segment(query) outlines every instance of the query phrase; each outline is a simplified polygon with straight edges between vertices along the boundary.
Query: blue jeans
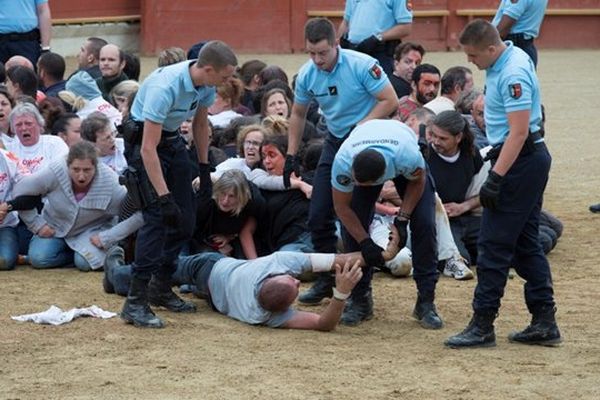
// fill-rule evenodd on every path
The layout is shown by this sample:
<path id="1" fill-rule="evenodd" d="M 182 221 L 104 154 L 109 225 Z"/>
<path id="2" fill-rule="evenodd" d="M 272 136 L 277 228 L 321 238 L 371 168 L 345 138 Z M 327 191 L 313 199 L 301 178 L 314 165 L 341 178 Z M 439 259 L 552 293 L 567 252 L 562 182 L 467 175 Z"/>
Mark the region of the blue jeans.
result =
<path id="1" fill-rule="evenodd" d="M 277 251 L 293 251 L 297 252 L 310 253 L 315 251 L 312 242 L 310 232 L 304 232 L 293 242 L 284 245 L 280 247 Z"/>
<path id="2" fill-rule="evenodd" d="M 2 227 L 0 230 L 0 270 L 11 270 L 15 267 L 18 254 L 18 238 L 17 231 L 16 227 Z"/>
<path id="3" fill-rule="evenodd" d="M 61 267 L 70 267 L 74 265 L 80 270 L 86 272 L 91 270 L 91 266 L 83 256 L 69 248 L 65 240 L 61 238 L 45 238 L 34 235 L 31 240 L 29 248 L 29 260 L 34 269 L 43 269 Z"/>

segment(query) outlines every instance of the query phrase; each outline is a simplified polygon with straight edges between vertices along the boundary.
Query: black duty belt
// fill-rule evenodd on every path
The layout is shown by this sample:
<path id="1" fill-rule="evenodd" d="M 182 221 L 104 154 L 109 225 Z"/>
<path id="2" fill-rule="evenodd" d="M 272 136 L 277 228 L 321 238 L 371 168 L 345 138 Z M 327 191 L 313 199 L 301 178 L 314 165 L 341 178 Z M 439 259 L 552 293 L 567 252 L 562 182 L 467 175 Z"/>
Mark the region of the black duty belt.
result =
<path id="1" fill-rule="evenodd" d="M 519 154 L 519 157 L 527 155 L 532 153 L 536 151 L 537 145 L 544 142 L 539 142 L 542 138 L 540 131 L 529 133 L 529 134 L 523 145 Z M 484 161 L 490 160 L 494 162 L 497 160 L 504 144 L 504 142 L 495 145 L 489 150 L 484 159 Z"/>
<path id="2" fill-rule="evenodd" d="M 28 32 L 20 33 L 16 32 L 10 33 L 4 33 L 0 34 L 0 42 L 4 42 L 27 41 L 40 41 L 40 32 L 37 28 Z"/>

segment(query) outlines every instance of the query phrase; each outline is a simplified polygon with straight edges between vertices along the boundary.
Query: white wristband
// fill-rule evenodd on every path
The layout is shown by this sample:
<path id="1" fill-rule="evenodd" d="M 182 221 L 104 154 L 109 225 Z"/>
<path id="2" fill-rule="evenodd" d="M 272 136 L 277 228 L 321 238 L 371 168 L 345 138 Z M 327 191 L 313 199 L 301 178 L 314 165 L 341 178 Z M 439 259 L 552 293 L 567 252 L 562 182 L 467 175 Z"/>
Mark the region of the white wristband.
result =
<path id="1" fill-rule="evenodd" d="M 351 293 L 342 293 L 337 290 L 337 288 L 333 287 L 333 298 L 340 301 L 344 301 L 348 299 L 349 298 Z"/>

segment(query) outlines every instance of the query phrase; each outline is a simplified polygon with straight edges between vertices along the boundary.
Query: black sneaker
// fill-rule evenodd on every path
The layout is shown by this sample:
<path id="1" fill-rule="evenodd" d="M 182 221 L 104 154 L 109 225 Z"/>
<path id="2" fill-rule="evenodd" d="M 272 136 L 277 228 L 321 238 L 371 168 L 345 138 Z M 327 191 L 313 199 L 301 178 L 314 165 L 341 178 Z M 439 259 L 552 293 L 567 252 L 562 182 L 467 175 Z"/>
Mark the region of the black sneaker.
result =
<path id="1" fill-rule="evenodd" d="M 370 290 L 367 294 L 358 299 L 353 297 L 348 300 L 344 308 L 340 323 L 347 326 L 358 326 L 361 322 L 369 320 L 373 318 L 373 302 Z"/>
<path id="2" fill-rule="evenodd" d="M 333 279 L 329 273 L 322 274 L 321 272 L 311 288 L 301 294 L 298 298 L 298 302 L 305 305 L 319 305 L 323 299 L 327 298 L 331 298 L 333 295 L 332 286 L 333 288 Z"/>
<path id="3" fill-rule="evenodd" d="M 443 322 L 437 313 L 436 307 L 433 302 L 420 302 L 418 299 L 413 312 L 413 316 L 420 324 L 423 328 L 428 329 L 441 329 L 443 326 Z"/>

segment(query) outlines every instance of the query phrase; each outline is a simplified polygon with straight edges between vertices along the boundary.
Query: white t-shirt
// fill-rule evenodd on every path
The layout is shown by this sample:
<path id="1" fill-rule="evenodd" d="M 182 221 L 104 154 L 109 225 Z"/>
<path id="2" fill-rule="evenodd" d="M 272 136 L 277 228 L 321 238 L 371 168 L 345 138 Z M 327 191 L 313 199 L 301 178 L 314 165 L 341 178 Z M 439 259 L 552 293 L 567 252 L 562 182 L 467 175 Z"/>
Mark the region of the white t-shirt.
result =
<path id="1" fill-rule="evenodd" d="M 110 120 L 111 124 L 111 129 L 116 132 L 116 126 L 121 125 L 122 115 L 117 108 L 116 108 L 108 102 L 102 97 L 99 97 L 87 102 L 85 106 L 77 112 L 77 115 L 83 120 L 90 114 L 97 111 L 102 113 Z"/>
<path id="2" fill-rule="evenodd" d="M 20 165 L 24 166 L 30 173 L 34 173 L 44 166 L 48 164 L 52 161 L 61 157 L 66 157 L 69 151 L 69 149 L 65 142 L 59 137 L 50 135 L 41 135 L 38 143 L 32 146 L 23 146 L 18 139 L 7 145 L 7 149 L 17 157 Z"/>
<path id="3" fill-rule="evenodd" d="M 224 128 L 228 127 L 231 121 L 236 118 L 243 115 L 239 114 L 232 110 L 228 110 L 214 115 L 209 115 L 208 118 L 212 124 L 216 128 Z"/>
<path id="4" fill-rule="evenodd" d="M 25 176 L 29 174 L 19 162 L 15 155 L 5 150 L 0 149 L 0 203 L 11 200 L 12 198 L 12 190 L 15 184 L 21 180 Z M 0 228 L 7 227 L 15 227 L 18 223 L 17 211 L 10 212 L 0 224 Z"/>

